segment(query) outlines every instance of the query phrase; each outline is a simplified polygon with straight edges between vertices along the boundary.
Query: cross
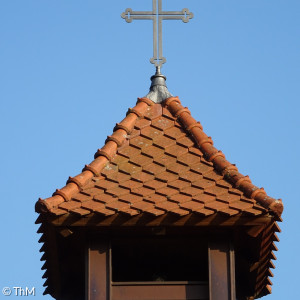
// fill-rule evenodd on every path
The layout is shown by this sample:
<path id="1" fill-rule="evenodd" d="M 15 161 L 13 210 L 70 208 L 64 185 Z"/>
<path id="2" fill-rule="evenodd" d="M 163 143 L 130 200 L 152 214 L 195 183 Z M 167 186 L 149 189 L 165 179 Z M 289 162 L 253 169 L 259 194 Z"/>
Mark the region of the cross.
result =
<path id="1" fill-rule="evenodd" d="M 131 23 L 133 19 L 140 20 L 153 20 L 153 56 L 150 60 L 150 62 L 159 68 L 166 62 L 166 58 L 163 57 L 162 48 L 162 20 L 181 20 L 185 23 L 189 22 L 189 20 L 193 18 L 193 13 L 188 10 L 190 9 L 185 8 L 180 11 L 162 11 L 162 0 L 152 0 L 153 7 L 152 11 L 134 11 L 133 12 L 131 8 L 127 8 L 121 15 L 122 18 L 126 20 L 126 22 Z"/>

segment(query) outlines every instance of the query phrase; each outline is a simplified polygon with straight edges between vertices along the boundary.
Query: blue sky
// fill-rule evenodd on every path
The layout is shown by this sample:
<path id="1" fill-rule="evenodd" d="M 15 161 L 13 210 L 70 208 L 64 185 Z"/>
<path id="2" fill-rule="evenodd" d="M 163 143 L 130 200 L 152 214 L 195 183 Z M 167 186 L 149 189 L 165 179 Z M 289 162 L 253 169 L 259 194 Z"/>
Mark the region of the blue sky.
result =
<path id="1" fill-rule="evenodd" d="M 0 100 L 1 114 L 0 123 L 2 142 L 0 152 L 2 171 L 0 181 L 2 186 L 0 229 L 1 238 L 0 263 L 0 288 L 17 286 L 36 288 L 36 299 L 53 299 L 48 296 L 42 297 L 43 285 L 38 239 L 36 232 L 34 205 L 39 197 L 47 198 L 58 188 L 64 186 L 68 176 L 76 176 L 86 164 L 92 161 L 94 153 L 100 148 L 116 123 L 123 119 L 128 108 L 134 106 L 137 98 L 147 94 L 154 68 L 149 62 L 152 52 L 152 27 L 150 21 L 135 21 L 129 25 L 119 15 L 128 7 L 138 10 L 151 10 L 151 0 L 118 0 L 114 1 L 78 0 L 1 0 L 0 5 Z M 183 105 L 189 107 L 194 118 L 201 122 L 205 132 L 213 138 L 215 144 L 242 173 L 250 176 L 254 184 L 264 187 L 268 194 L 276 198 L 282 198 L 285 206 L 280 241 L 273 281 L 273 294 L 265 299 L 282 300 L 288 295 L 291 299 L 300 298 L 298 283 L 299 258 L 297 254 L 299 246 L 299 173 L 300 123 L 299 119 L 300 71 L 300 2 L 296 0 L 253 0 L 249 1 L 231 0 L 164 0 L 163 9 L 180 10 L 187 6 L 195 15 L 188 25 L 178 21 L 164 21 L 164 53 L 168 61 L 161 71 L 167 76 L 167 84 L 171 93 L 179 96 Z"/>

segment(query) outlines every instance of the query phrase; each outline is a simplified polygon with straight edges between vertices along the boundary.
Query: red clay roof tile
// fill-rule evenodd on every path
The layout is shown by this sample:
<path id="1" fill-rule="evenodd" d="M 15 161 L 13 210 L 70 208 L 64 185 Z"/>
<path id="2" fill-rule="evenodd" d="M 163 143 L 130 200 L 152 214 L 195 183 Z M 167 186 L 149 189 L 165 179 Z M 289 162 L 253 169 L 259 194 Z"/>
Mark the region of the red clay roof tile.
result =
<path id="1" fill-rule="evenodd" d="M 182 128 L 172 127 L 172 128 L 165 130 L 164 134 L 168 137 L 174 139 L 174 140 L 179 139 L 186 136 L 186 132 Z"/>
<path id="2" fill-rule="evenodd" d="M 229 183 L 224 180 L 217 180 L 217 185 L 223 187 L 231 188 L 231 187 L 230 183 Z"/>
<path id="3" fill-rule="evenodd" d="M 177 179 L 178 179 L 178 175 L 168 171 L 163 172 L 158 174 L 157 173 L 155 177 L 160 180 L 166 182 L 171 182 Z"/>
<path id="4" fill-rule="evenodd" d="M 253 204 L 252 204 L 245 202 L 239 201 L 235 201 L 237 202 L 231 202 L 229 205 L 230 208 L 236 209 L 241 211 L 246 210 L 247 210 L 253 207 Z"/>
<path id="5" fill-rule="evenodd" d="M 103 193 L 105 194 L 96 195 L 93 197 L 93 201 L 94 200 L 98 202 L 104 203 L 108 203 L 112 201 L 115 201 L 116 200 L 116 196 L 109 194 Z"/>
<path id="6" fill-rule="evenodd" d="M 156 193 L 154 194 L 149 195 L 145 197 L 144 196 L 144 200 L 148 202 L 156 204 L 154 203 L 157 203 L 162 202 L 167 200 L 166 196 L 164 196 L 160 195 Z"/>
<path id="7" fill-rule="evenodd" d="M 141 200 L 143 201 L 135 202 L 135 203 L 131 205 L 131 207 L 142 211 L 146 211 L 154 209 L 155 207 L 153 203 L 148 202 Z"/>
<path id="8" fill-rule="evenodd" d="M 174 173 L 174 174 L 178 174 L 179 175 L 184 173 L 189 170 L 189 167 L 184 165 L 182 165 L 178 163 L 175 163 L 171 164 L 167 166 L 167 170 Z"/>
<path id="9" fill-rule="evenodd" d="M 77 194 L 72 197 L 72 200 L 82 202 L 89 201 L 91 199 L 91 195 L 87 195 L 80 192 L 80 193 Z"/>
<path id="10" fill-rule="evenodd" d="M 134 194 L 144 197 L 155 193 L 155 190 L 151 188 L 148 188 L 144 186 L 140 188 L 131 189 L 133 190 L 131 192 Z"/>
<path id="11" fill-rule="evenodd" d="M 170 201 L 165 201 L 163 202 L 157 203 L 156 202 L 155 207 L 166 211 L 170 211 L 176 209 L 180 208 L 179 207 L 178 204 Z"/>
<path id="12" fill-rule="evenodd" d="M 106 164 L 102 170 L 101 173 L 102 176 L 107 177 L 109 175 L 114 173 L 118 171 L 118 166 L 117 166 L 113 164 Z"/>
<path id="13" fill-rule="evenodd" d="M 163 105 L 162 115 L 163 117 L 168 118 L 174 121 L 175 120 L 173 116 L 169 110 L 169 109 L 164 106 Z"/>
<path id="14" fill-rule="evenodd" d="M 156 146 L 148 146 L 150 147 L 146 147 L 142 149 L 142 154 L 144 154 L 152 158 L 156 158 L 156 159 L 163 155 L 164 154 L 164 150 Z"/>
<path id="15" fill-rule="evenodd" d="M 206 204 L 204 203 L 208 203 L 216 200 L 216 197 L 212 195 L 209 195 L 205 193 L 200 194 L 200 193 L 192 198 L 195 199 L 193 200 Z"/>
<path id="16" fill-rule="evenodd" d="M 172 119 L 165 118 L 164 116 L 160 116 L 152 121 L 152 126 L 159 129 L 163 131 L 174 126 L 174 120 Z"/>
<path id="17" fill-rule="evenodd" d="M 204 164 L 201 160 L 201 162 L 195 165 L 193 165 L 191 166 L 191 170 L 200 174 L 205 175 L 205 174 L 210 172 L 212 170 L 211 166 L 205 163 Z"/>
<path id="18" fill-rule="evenodd" d="M 200 159 L 203 155 L 202 151 L 198 148 L 191 146 L 193 147 L 189 147 L 189 152 L 198 156 L 199 156 Z"/>
<path id="19" fill-rule="evenodd" d="M 115 173 L 110 174 L 106 176 L 107 179 L 116 183 L 120 183 L 120 184 L 130 179 L 130 175 L 123 173 L 119 172 L 115 172 Z"/>
<path id="20" fill-rule="evenodd" d="M 129 140 L 135 137 L 140 136 L 140 130 L 135 128 L 129 133 L 131 134 L 128 134 L 128 138 Z"/>
<path id="21" fill-rule="evenodd" d="M 141 131 L 141 136 L 146 137 L 152 140 L 159 137 L 163 135 L 163 131 L 160 130 L 154 127 L 150 126 L 149 127 L 143 128 Z"/>
<path id="22" fill-rule="evenodd" d="M 200 188 L 196 188 L 198 187 L 190 186 L 192 187 L 186 187 L 180 190 L 181 192 L 182 193 L 186 195 L 192 196 L 196 196 L 196 195 L 204 193 L 202 192 L 204 191 Z"/>
<path id="23" fill-rule="evenodd" d="M 153 159 L 145 155 L 142 154 L 131 158 L 130 157 L 130 162 L 131 162 L 137 165 L 137 166 L 141 166 L 141 167 L 145 165 L 147 165 L 151 163 L 152 163 Z"/>
<path id="24" fill-rule="evenodd" d="M 228 193 L 224 193 L 226 194 L 218 195 L 217 199 L 223 202 L 228 203 L 239 201 L 241 197 L 240 196 Z"/>
<path id="25" fill-rule="evenodd" d="M 148 106 L 146 111 L 144 115 L 145 118 L 152 120 L 162 115 L 162 106 L 159 104 L 155 104 L 151 106 Z"/>
<path id="26" fill-rule="evenodd" d="M 154 162 L 155 162 L 162 166 L 166 166 L 176 163 L 177 160 L 176 157 L 174 157 L 168 154 L 164 154 L 162 155 L 154 158 Z"/>
<path id="27" fill-rule="evenodd" d="M 90 210 L 81 208 L 77 208 L 79 209 L 74 209 L 70 211 L 70 212 L 80 216 L 85 216 L 90 214 L 91 212 Z M 103 213 L 104 215 L 108 215 L 109 214 Z M 57 213 L 54 214 L 58 215 Z"/>
<path id="28" fill-rule="evenodd" d="M 243 213 L 255 216 L 261 215 L 261 211 L 251 208 L 248 208 L 247 210 L 243 212 Z"/>
<path id="29" fill-rule="evenodd" d="M 228 205 L 222 202 L 218 201 L 212 201 L 214 202 L 205 203 L 205 208 L 208 208 L 216 211 L 220 211 L 224 209 L 227 209 L 228 207 Z"/>
<path id="30" fill-rule="evenodd" d="M 177 138 L 176 140 L 178 145 L 185 146 L 183 147 L 189 148 L 193 146 L 194 144 L 194 142 L 187 136 L 183 136 L 185 137 Z"/>
<path id="31" fill-rule="evenodd" d="M 147 166 L 143 166 L 143 171 L 148 172 L 150 174 L 156 175 L 165 171 L 166 169 L 166 168 L 154 162 L 154 163 L 146 165 Z"/>
<path id="32" fill-rule="evenodd" d="M 211 188 L 215 186 L 215 182 L 214 181 L 202 178 L 200 178 L 200 179 L 192 183 L 192 186 L 194 186 L 198 188 L 200 188 L 206 191 Z"/>
<path id="33" fill-rule="evenodd" d="M 151 145 L 152 145 L 152 140 L 149 139 L 141 136 L 136 136 L 138 137 L 135 137 L 131 139 L 130 140 L 130 145 L 132 145 L 136 147 L 137 148 L 141 149 L 145 147 L 147 147 Z"/>
<path id="34" fill-rule="evenodd" d="M 128 162 L 129 160 L 129 158 L 121 155 L 117 155 L 113 157 L 111 161 L 112 164 L 117 165 L 121 163 Z"/>
<path id="35" fill-rule="evenodd" d="M 170 212 L 180 216 L 184 216 L 189 214 L 190 213 L 189 210 L 185 209 L 178 208 L 170 210 Z"/>
<path id="36" fill-rule="evenodd" d="M 130 193 L 131 194 L 121 195 L 119 198 L 121 201 L 129 203 L 135 203 L 143 200 L 143 197 L 141 196 Z"/>
<path id="37" fill-rule="evenodd" d="M 121 212 L 130 216 L 135 216 L 139 214 L 140 212 L 141 211 L 134 209 L 130 208 L 126 210 L 122 210 Z"/>
<path id="38" fill-rule="evenodd" d="M 159 180 L 150 180 L 152 181 L 148 181 L 145 183 L 144 184 L 145 187 L 149 187 L 149 188 L 157 190 L 159 189 L 167 186 L 167 183 L 164 182 Z"/>
<path id="39" fill-rule="evenodd" d="M 82 208 L 85 209 L 89 210 L 93 212 L 96 212 L 107 215 L 112 215 L 114 212 L 111 210 L 107 210 L 104 204 L 97 202 L 91 200 L 91 201 L 84 202 L 82 205 Z"/>
<path id="40" fill-rule="evenodd" d="M 68 202 L 64 202 L 61 204 L 59 206 L 60 209 L 64 209 L 68 211 L 73 209 L 80 208 L 81 206 L 81 202 L 74 201 L 70 201 Z"/>
<path id="41" fill-rule="evenodd" d="M 128 194 L 131 191 L 127 188 L 124 188 L 120 186 L 117 187 L 109 189 L 106 190 L 106 193 L 114 196 L 118 196 L 119 198 L 119 196 Z"/>
<path id="42" fill-rule="evenodd" d="M 169 186 L 173 188 L 177 188 L 176 189 L 180 190 L 186 187 L 190 187 L 191 185 L 192 184 L 188 181 L 183 180 L 179 179 L 178 180 L 170 181 L 172 182 L 168 183 L 168 187 Z"/>
<path id="43" fill-rule="evenodd" d="M 153 145 L 154 145 L 163 149 L 165 149 L 172 146 L 176 144 L 176 141 L 166 136 L 160 136 L 156 138 L 153 141 Z"/>
<path id="44" fill-rule="evenodd" d="M 204 204 L 194 201 L 187 201 L 189 202 L 180 203 L 180 207 L 188 209 L 192 211 L 199 211 L 204 208 Z"/>
<path id="45" fill-rule="evenodd" d="M 128 180 L 124 182 L 120 183 L 120 187 L 126 188 L 130 189 L 139 188 L 143 186 L 143 183 L 139 181 L 131 179 L 129 180 Z"/>
<path id="46" fill-rule="evenodd" d="M 242 196 L 244 194 L 242 192 L 234 188 L 229 188 L 229 193 L 232 194 L 238 195 Z"/>
<path id="47" fill-rule="evenodd" d="M 182 155 L 178 155 L 177 159 L 178 161 L 179 162 L 185 165 L 190 166 L 191 166 L 197 163 L 200 163 L 200 157 L 197 156 L 193 154 L 189 153 L 185 153 Z"/>
<path id="48" fill-rule="evenodd" d="M 179 193 L 180 192 L 176 189 L 168 187 L 163 187 L 165 188 L 162 188 L 156 191 L 156 193 L 167 197 L 171 197 L 171 196 Z"/>
<path id="49" fill-rule="evenodd" d="M 224 209 L 219 209 L 218 212 L 229 216 L 233 216 L 239 214 L 240 212 L 240 210 L 236 210 L 229 208 L 222 208 Z"/>
<path id="50" fill-rule="evenodd" d="M 214 214 L 215 212 L 214 210 L 208 209 L 204 207 L 205 208 L 203 208 L 195 211 L 198 213 L 204 216 L 209 216 Z"/>
<path id="51" fill-rule="evenodd" d="M 156 216 L 160 216 L 165 214 L 165 211 L 160 209 L 154 208 L 153 209 L 149 209 L 145 212 Z"/>
<path id="52" fill-rule="evenodd" d="M 126 146 L 127 147 L 123 147 L 119 149 L 118 150 L 118 154 L 120 154 L 128 158 L 135 156 L 139 154 L 140 154 L 140 150 L 134 147 L 130 147 Z"/>
<path id="53" fill-rule="evenodd" d="M 141 171 L 143 172 L 139 172 L 132 174 L 131 173 L 131 178 L 135 179 L 141 182 L 147 182 L 148 180 L 152 180 L 154 177 L 154 175 L 147 173 L 149 172 Z"/>
<path id="54" fill-rule="evenodd" d="M 182 203 L 188 202 L 192 200 L 192 197 L 181 193 L 180 194 L 176 194 L 171 196 L 170 198 L 169 196 L 169 200 L 177 203 L 180 203 L 180 207 Z"/>
<path id="55" fill-rule="evenodd" d="M 219 196 L 223 194 L 228 193 L 228 190 L 224 188 L 216 186 L 214 186 L 212 187 L 206 188 L 205 191 L 210 194 L 214 195 Z"/>
<path id="56" fill-rule="evenodd" d="M 268 209 L 278 215 L 282 212 L 283 207 L 280 200 L 276 200 L 266 195 L 265 191 L 254 186 L 248 178 L 239 173 L 236 167 L 228 162 L 223 154 L 214 147 L 211 139 L 204 133 L 201 125 L 192 118 L 189 110 L 183 107 L 178 98 L 171 97 L 162 104 L 153 104 L 150 100 L 145 98 L 139 99 L 136 106 L 130 110 L 126 118 L 116 125 L 113 134 L 109 136 L 104 146 L 95 155 L 95 160 L 85 167 L 83 173 L 69 179 L 65 187 L 55 192 L 54 196 L 45 200 L 39 200 L 36 207 L 38 212 L 43 213 L 49 212 L 59 215 L 70 211 L 85 215 L 87 211 L 107 214 L 113 210 L 102 210 L 104 205 L 116 209 L 122 207 L 121 211 L 133 215 L 139 212 L 130 208 L 130 203 L 136 203 L 147 204 L 147 212 L 151 211 L 158 215 L 162 214 L 162 209 L 181 215 L 187 211 L 194 211 L 191 207 L 198 208 L 197 212 L 206 215 L 216 212 L 232 215 L 239 211 L 255 215 L 263 214 Z M 184 211 L 179 204 L 189 203 L 190 208 Z M 148 203 L 152 202 L 161 207 L 159 211 Z"/>
<path id="57" fill-rule="evenodd" d="M 123 163 L 119 165 L 119 170 L 124 173 L 130 175 L 134 173 L 136 173 L 142 170 L 142 168 L 141 167 L 134 164 L 130 162 L 126 163 Z"/>
<path id="58" fill-rule="evenodd" d="M 95 187 L 105 190 L 119 186 L 117 185 L 119 184 L 113 181 L 103 179 L 101 180 L 100 180 L 95 183 Z"/>
<path id="59" fill-rule="evenodd" d="M 170 155 L 176 158 L 177 158 L 177 156 L 186 154 L 187 152 L 188 154 L 188 149 L 182 146 L 175 144 L 175 145 L 168 147 L 165 152 Z"/>
<path id="60" fill-rule="evenodd" d="M 223 176 L 219 175 L 221 174 L 218 174 L 213 170 L 209 172 L 204 174 L 203 177 L 203 178 L 216 181 L 223 179 Z"/>
<path id="61" fill-rule="evenodd" d="M 134 128 L 141 129 L 142 129 L 149 126 L 151 123 L 151 121 L 144 119 L 140 119 L 138 120 L 137 120 L 134 126 L 136 127 Z"/>
<path id="62" fill-rule="evenodd" d="M 117 211 L 125 211 L 131 208 L 130 204 L 122 201 L 118 201 L 120 200 L 116 198 L 114 201 L 110 201 L 108 204 L 107 202 L 105 206 L 107 209 L 111 209 Z"/>
<path id="63" fill-rule="evenodd" d="M 202 175 L 199 174 L 195 172 L 191 171 L 188 171 L 184 173 L 179 176 L 182 179 L 190 182 L 194 182 L 203 178 Z"/>
<path id="64" fill-rule="evenodd" d="M 104 190 L 97 187 L 91 187 L 93 188 L 86 189 L 85 188 L 84 193 L 90 196 L 96 195 L 104 193 Z"/>

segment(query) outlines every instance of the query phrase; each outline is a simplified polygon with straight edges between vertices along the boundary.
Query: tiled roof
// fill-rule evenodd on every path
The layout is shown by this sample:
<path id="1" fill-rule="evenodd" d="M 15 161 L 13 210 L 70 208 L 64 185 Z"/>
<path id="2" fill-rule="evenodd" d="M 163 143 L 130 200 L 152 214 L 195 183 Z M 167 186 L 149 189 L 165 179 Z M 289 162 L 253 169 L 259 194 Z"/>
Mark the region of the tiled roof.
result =
<path id="1" fill-rule="evenodd" d="M 177 97 L 172 97 L 160 104 L 154 104 L 151 100 L 144 98 L 139 99 L 136 106 L 128 111 L 126 118 L 116 126 L 112 135 L 108 137 L 103 148 L 98 150 L 93 161 L 83 169 L 82 173 L 68 180 L 67 185 L 54 193 L 52 197 L 37 202 L 36 209 L 37 213 L 59 216 L 70 214 L 82 215 L 97 214 L 108 216 L 118 213 L 123 213 L 130 216 L 146 213 L 157 216 L 167 213 L 183 216 L 194 213 L 204 216 L 212 215 L 217 213 L 229 216 L 237 215 L 242 213 L 254 216 L 259 216 L 268 212 L 276 216 L 280 216 L 283 210 L 282 202 L 267 195 L 263 188 L 259 188 L 253 185 L 248 177 L 239 173 L 237 167 L 227 161 L 223 153 L 214 147 L 212 139 L 204 133 L 201 124 L 192 117 L 189 110 L 183 107 Z"/>

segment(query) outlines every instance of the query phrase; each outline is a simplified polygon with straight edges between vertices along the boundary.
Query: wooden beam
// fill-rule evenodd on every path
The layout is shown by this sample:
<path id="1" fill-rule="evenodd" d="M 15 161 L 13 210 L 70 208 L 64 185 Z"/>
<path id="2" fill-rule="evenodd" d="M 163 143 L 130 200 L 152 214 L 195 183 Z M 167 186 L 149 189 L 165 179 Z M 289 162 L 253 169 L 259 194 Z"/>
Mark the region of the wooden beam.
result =
<path id="1" fill-rule="evenodd" d="M 234 255 L 234 251 L 232 246 L 228 240 L 214 240 L 209 243 L 209 292 L 210 300 L 236 300 L 235 289 L 235 270 Z"/>
<path id="2" fill-rule="evenodd" d="M 133 284 L 128 284 L 124 283 L 119 285 L 113 285 L 112 290 L 112 300 L 147 300 L 151 299 L 160 300 L 184 300 L 208 300 L 208 291 L 207 284 L 185 284 L 179 283 L 175 284 L 173 283 L 155 284 L 155 281 L 152 285 L 139 283 Z"/>
<path id="3" fill-rule="evenodd" d="M 92 241 L 87 249 L 86 270 L 86 300 L 109 300 L 110 279 L 109 256 L 109 245 L 108 241 Z"/>

